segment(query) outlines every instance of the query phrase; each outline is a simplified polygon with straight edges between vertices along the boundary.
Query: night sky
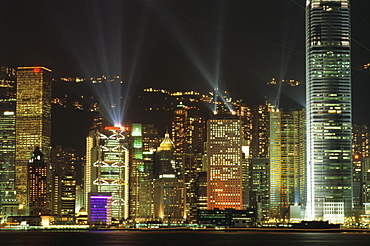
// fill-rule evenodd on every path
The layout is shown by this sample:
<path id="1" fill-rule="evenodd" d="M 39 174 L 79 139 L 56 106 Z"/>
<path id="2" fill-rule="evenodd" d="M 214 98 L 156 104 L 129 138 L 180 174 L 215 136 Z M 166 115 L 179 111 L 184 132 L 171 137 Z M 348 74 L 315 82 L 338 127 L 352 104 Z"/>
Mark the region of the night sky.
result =
<path id="1" fill-rule="evenodd" d="M 55 78 L 66 76 L 99 76 L 103 74 L 120 75 L 131 87 L 126 93 L 146 87 L 165 88 L 171 90 L 197 90 L 202 92 L 211 91 L 217 82 L 220 89 L 228 90 L 237 98 L 244 98 L 249 105 L 258 104 L 263 97 L 274 95 L 274 91 L 267 91 L 265 84 L 273 78 L 305 81 L 305 0 L 119 0 L 80 0 L 42 1 L 0 0 L 0 65 L 15 66 L 43 65 L 52 69 Z M 353 114 L 355 124 L 370 124 L 370 105 L 367 100 L 370 89 L 370 71 L 360 69 L 362 65 L 370 62 L 370 0 L 352 0 L 352 20 Z M 289 96 L 299 103 L 304 104 L 304 90 Z"/>

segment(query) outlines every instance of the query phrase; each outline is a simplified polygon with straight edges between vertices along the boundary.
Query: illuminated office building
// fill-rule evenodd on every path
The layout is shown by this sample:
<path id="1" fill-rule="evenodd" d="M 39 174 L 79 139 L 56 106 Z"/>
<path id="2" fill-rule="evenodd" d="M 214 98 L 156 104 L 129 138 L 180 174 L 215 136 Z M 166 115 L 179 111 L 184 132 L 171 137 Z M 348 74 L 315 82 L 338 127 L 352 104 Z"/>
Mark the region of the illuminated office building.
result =
<path id="1" fill-rule="evenodd" d="M 154 205 L 154 217 L 168 222 L 181 221 L 185 218 L 185 193 L 184 180 L 176 174 L 175 160 L 174 155 L 174 145 L 167 132 L 165 137 L 160 145 L 157 149 L 156 158 L 156 177 L 154 181 L 153 193 Z"/>
<path id="2" fill-rule="evenodd" d="M 185 217 L 185 193 L 184 184 L 183 180 L 177 178 L 175 174 L 161 174 L 154 182 L 154 189 L 153 193 L 154 201 L 154 218 L 161 219 L 168 223 L 173 222 L 181 222 Z"/>
<path id="3" fill-rule="evenodd" d="M 1 110 L 0 113 L 0 175 L 0 212 L 3 203 L 8 203 L 6 194 L 10 191 L 14 191 L 14 182 L 15 174 L 14 170 L 15 150 L 15 118 L 14 111 L 5 111 Z"/>
<path id="4" fill-rule="evenodd" d="M 5 102 L 15 100 L 16 95 L 15 86 L 16 82 L 17 70 L 13 68 L 9 67 L 1 66 L 0 69 L 0 88 L 1 100 L 2 98 L 4 103 Z"/>
<path id="5" fill-rule="evenodd" d="M 238 115 L 242 121 L 242 137 L 244 141 L 243 147 L 244 146 L 248 146 L 249 151 L 245 155 L 249 157 L 251 151 L 250 150 L 252 138 L 253 122 L 253 111 L 248 107 L 244 105 L 240 102 L 237 102 L 234 106 L 237 117 Z"/>
<path id="6" fill-rule="evenodd" d="M 143 124 L 142 127 L 143 148 L 143 152 L 153 152 L 153 150 L 156 150 L 160 143 L 160 136 L 158 132 L 158 129 L 153 126 L 155 125 L 149 124 Z"/>
<path id="7" fill-rule="evenodd" d="M 60 215 L 64 216 L 66 215 L 70 216 L 74 216 L 75 214 L 76 202 L 76 181 L 75 176 L 66 174 L 61 177 L 61 182 L 60 189 L 61 187 L 60 198 Z"/>
<path id="8" fill-rule="evenodd" d="M 196 200 L 197 206 L 197 210 L 207 210 L 207 172 L 205 171 L 201 171 L 203 172 L 198 172 L 197 175 L 195 183 L 196 183 L 195 188 Z"/>
<path id="9" fill-rule="evenodd" d="M 364 170 L 363 165 L 364 165 L 362 156 L 356 153 L 353 157 L 352 176 L 353 186 L 352 184 L 353 194 L 353 204 L 354 208 L 358 209 L 362 207 L 363 203 L 362 198 L 362 189 L 364 182 Z"/>
<path id="10" fill-rule="evenodd" d="M 28 166 L 28 185 L 27 183 L 28 191 L 28 195 L 29 213 L 31 216 L 38 215 L 49 214 L 47 207 L 47 167 L 44 158 L 43 154 L 38 147 L 36 147 L 29 161 Z"/>
<path id="11" fill-rule="evenodd" d="M 364 202 L 363 195 L 367 191 L 363 191 L 364 184 L 368 184 L 367 175 L 368 169 L 366 168 L 368 160 L 369 154 L 369 139 L 370 141 L 369 134 L 369 128 L 365 125 L 361 126 L 353 125 L 352 134 L 352 144 L 353 166 L 353 202 L 354 208 L 358 209 L 362 208 Z"/>
<path id="12" fill-rule="evenodd" d="M 191 153 L 183 155 L 183 166 L 184 170 L 182 174 L 185 184 L 186 206 L 186 218 L 190 221 L 196 222 L 197 211 L 199 208 L 198 200 L 197 187 L 198 183 L 197 182 L 199 174 L 202 170 L 203 164 L 203 153 L 199 153 L 189 154 Z"/>
<path id="13" fill-rule="evenodd" d="M 90 203 L 88 216 L 90 225 L 111 225 L 112 223 L 112 206 L 113 201 L 111 193 L 97 192 L 93 192 L 89 194 L 89 205 Z"/>
<path id="14" fill-rule="evenodd" d="M 207 145 L 207 181 L 208 185 L 207 192 L 208 199 L 207 204 L 208 209 L 212 210 L 216 208 L 221 209 L 231 208 L 241 210 L 243 205 L 242 196 L 242 156 L 241 121 L 238 117 L 230 115 L 216 115 L 208 120 Z"/>
<path id="15" fill-rule="evenodd" d="M 367 125 L 363 125 L 361 126 L 357 125 L 353 125 L 352 132 L 352 153 L 354 154 L 358 154 L 363 157 L 367 157 L 370 156 L 370 131 Z"/>
<path id="16" fill-rule="evenodd" d="M 174 118 L 172 124 L 172 138 L 174 145 L 174 151 L 176 163 L 176 167 L 177 171 L 181 171 L 183 168 L 183 155 L 191 153 L 203 153 L 203 147 L 205 130 L 205 122 L 204 118 L 199 116 L 199 108 L 189 107 L 181 103 L 180 102 L 174 112 Z"/>
<path id="17" fill-rule="evenodd" d="M 51 70 L 44 67 L 18 67 L 17 75 L 16 112 L 16 135 L 15 188 L 17 194 L 17 198 L 19 202 L 19 214 L 27 214 L 26 206 L 27 202 L 27 162 L 35 147 L 39 147 L 44 156 L 45 162 L 49 162 L 49 155 L 51 144 Z"/>
<path id="18" fill-rule="evenodd" d="M 142 194 L 141 189 L 143 186 L 144 177 L 146 176 L 143 155 L 143 149 L 142 128 L 142 124 L 135 123 L 131 125 L 131 148 L 130 169 L 129 167 L 130 173 L 130 182 L 129 184 L 130 194 L 129 198 L 130 218 L 135 219 L 140 217 L 140 205 L 142 204 L 140 195 Z"/>
<path id="19" fill-rule="evenodd" d="M 127 219 L 129 215 L 129 153 L 125 139 L 125 131 L 124 127 L 112 127 L 108 126 L 101 130 L 91 130 L 87 138 L 86 151 L 86 160 L 84 177 L 85 199 L 86 199 L 85 204 L 89 208 L 86 210 L 90 211 L 89 198 L 89 193 L 96 192 L 110 193 L 112 197 L 112 204 L 111 209 L 112 219 L 119 221 L 123 219 Z"/>
<path id="20" fill-rule="evenodd" d="M 306 220 L 322 220 L 334 223 L 343 223 L 345 217 L 350 217 L 352 213 L 352 167 L 351 144 L 351 86 L 350 45 L 351 37 L 349 0 L 307 0 L 306 9 L 306 71 L 307 145 L 307 197 Z"/>
<path id="21" fill-rule="evenodd" d="M 52 170 L 50 173 L 52 177 L 51 194 L 51 214 L 60 216 L 71 215 L 75 215 L 76 199 L 77 180 L 82 180 L 82 178 L 77 178 L 76 173 L 76 168 L 81 160 L 77 156 L 74 149 L 68 147 L 63 149 L 61 146 L 57 146 L 52 149 L 51 156 L 51 164 Z M 79 205 L 79 209 L 81 205 Z"/>
<path id="22" fill-rule="evenodd" d="M 145 173 L 141 182 L 140 183 L 140 194 L 139 217 L 147 219 L 153 218 L 154 214 L 154 204 L 153 200 L 154 182 L 155 175 L 154 177 L 155 168 L 154 166 L 156 151 L 160 144 L 160 137 L 156 128 L 151 124 L 143 124 L 142 127 L 143 154 L 144 172 Z"/>
<path id="23" fill-rule="evenodd" d="M 251 112 L 252 116 L 251 139 L 250 153 L 251 157 L 255 157 L 264 158 L 268 157 L 268 151 L 269 145 L 268 147 L 269 131 L 269 115 L 270 107 L 267 103 L 266 105 L 258 105 L 252 108 Z"/>
<path id="24" fill-rule="evenodd" d="M 58 174 L 53 174 L 52 193 L 51 214 L 61 216 L 74 216 L 76 211 L 76 188 L 77 188 L 76 184 L 76 180 L 74 175 L 65 173 L 64 175 Z"/>
<path id="25" fill-rule="evenodd" d="M 54 173 L 61 174 L 66 174 L 64 173 L 72 174 L 74 177 L 76 174 L 76 168 L 80 163 L 80 159 L 77 155 L 75 150 L 74 149 L 69 147 L 65 148 L 63 148 L 59 145 L 58 145 L 52 149 L 51 153 L 51 157 L 52 169 Z"/>
<path id="26" fill-rule="evenodd" d="M 249 208 L 256 210 L 256 218 L 259 223 L 264 220 L 268 220 L 269 216 L 269 181 L 270 181 L 269 177 L 270 173 L 269 168 L 269 158 L 249 158 L 249 164 L 248 168 L 249 172 L 249 185 L 248 189 L 249 193 L 249 200 L 248 202 Z"/>
<path id="27" fill-rule="evenodd" d="M 361 163 L 362 161 L 362 168 L 363 172 L 362 179 L 362 193 L 361 200 L 363 204 L 368 203 L 370 203 L 370 157 L 364 157 L 366 158 L 362 158 Z"/>
<path id="28" fill-rule="evenodd" d="M 172 123 L 172 137 L 174 145 L 174 151 L 177 170 L 183 177 L 185 183 L 186 199 L 186 211 L 188 220 L 196 221 L 197 199 L 195 191 L 196 189 L 196 181 L 198 173 L 202 170 L 204 146 L 205 122 L 204 118 L 199 116 L 199 108 L 186 106 L 180 102 L 174 112 L 174 119 Z"/>
<path id="29" fill-rule="evenodd" d="M 305 111 L 283 111 L 275 109 L 270 112 L 269 160 L 270 164 L 269 171 L 269 200 L 270 218 L 280 219 L 284 219 L 288 217 L 289 207 L 294 205 L 305 204 L 305 123 L 304 119 Z"/>

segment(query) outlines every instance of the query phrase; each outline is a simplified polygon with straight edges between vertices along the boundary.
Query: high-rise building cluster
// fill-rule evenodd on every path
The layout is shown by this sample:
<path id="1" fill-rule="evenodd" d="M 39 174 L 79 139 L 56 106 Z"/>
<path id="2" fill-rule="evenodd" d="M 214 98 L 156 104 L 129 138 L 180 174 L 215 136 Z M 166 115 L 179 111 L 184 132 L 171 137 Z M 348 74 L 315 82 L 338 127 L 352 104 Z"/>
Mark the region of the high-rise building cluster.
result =
<path id="1" fill-rule="evenodd" d="M 132 122 L 111 126 L 103 118 L 96 118 L 86 136 L 85 157 L 79 157 L 74 149 L 51 145 L 51 103 L 63 100 L 52 99 L 51 88 L 51 70 L 45 67 L 20 67 L 16 69 L 0 67 L 0 89 L 2 93 L 0 112 L 0 208 L 2 222 L 13 217 L 51 216 L 54 224 L 77 224 L 125 226 L 201 225 L 208 226 L 251 226 L 267 223 L 296 222 L 304 220 L 365 224 L 370 224 L 370 132 L 367 126 L 352 125 L 351 105 L 350 44 L 350 17 L 348 0 L 308 0 L 306 8 L 306 108 L 280 108 L 278 104 L 270 102 L 249 107 L 240 100 L 232 100 L 228 92 L 213 91 L 206 95 L 193 91 L 172 93 L 164 89 L 146 88 L 140 102 L 147 112 L 154 111 L 171 116 L 166 125 L 166 131 L 161 134 L 157 124 L 168 118 Z M 95 79 L 91 78 L 92 84 L 102 84 L 114 81 L 120 82 L 120 77 L 104 77 Z M 281 80 L 295 88 L 302 85 L 297 80 Z M 278 84 L 275 78 L 270 84 Z M 86 79 L 78 79 L 82 84 Z"/>

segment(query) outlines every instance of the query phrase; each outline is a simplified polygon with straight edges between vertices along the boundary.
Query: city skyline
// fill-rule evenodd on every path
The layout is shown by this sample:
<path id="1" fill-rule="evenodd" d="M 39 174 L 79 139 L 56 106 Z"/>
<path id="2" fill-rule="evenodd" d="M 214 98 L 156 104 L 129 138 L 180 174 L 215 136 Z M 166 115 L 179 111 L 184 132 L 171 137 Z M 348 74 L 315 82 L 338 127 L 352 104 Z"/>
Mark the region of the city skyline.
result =
<path id="1" fill-rule="evenodd" d="M 0 64 L 16 67 L 21 66 L 43 65 L 52 69 L 55 77 L 74 76 L 83 76 L 120 75 L 123 81 L 130 84 L 121 95 L 126 98 L 138 88 L 149 87 L 166 88 L 170 90 L 183 90 L 212 91 L 216 85 L 231 92 L 237 98 L 242 98 L 251 104 L 264 98 L 273 99 L 277 96 L 278 90 L 266 88 L 265 84 L 274 77 L 278 79 L 294 79 L 305 83 L 304 12 L 305 0 L 290 0 L 283 3 L 274 0 L 249 3 L 238 1 L 204 1 L 200 3 L 196 1 L 134 1 L 97 1 L 92 6 L 86 1 L 65 1 L 58 3 L 39 0 L 31 3 L 20 3 L 3 1 L 0 18 L 7 38 L 0 42 Z M 369 109 L 366 103 L 365 91 L 370 88 L 367 82 L 370 76 L 368 70 L 360 70 L 360 67 L 368 63 L 369 50 L 368 45 L 369 35 L 364 31 L 370 20 L 365 10 L 370 8 L 370 4 L 365 1 L 356 1 L 351 5 L 353 24 L 352 36 L 353 64 L 352 62 L 354 99 L 354 123 L 364 124 L 370 121 L 365 112 Z M 304 90 L 294 93 L 283 89 L 280 93 L 287 94 L 304 107 Z M 130 107 L 130 101 L 125 106 Z"/>
<path id="2" fill-rule="evenodd" d="M 359 28 L 370 23 L 361 13 L 369 4 L 351 6 L 351 0 L 267 0 L 268 4 L 220 0 L 191 1 L 152 0 L 66 1 L 62 3 L 35 0 L 34 5 L 4 2 L 6 17 L 17 11 L 21 20 L 31 19 L 24 27 L 14 23 L 3 30 L 7 33 L 31 42 L 0 42 L 0 118 L 2 135 L 0 139 L 0 194 L 5 194 L 0 200 L 0 220 L 4 224 L 26 220 L 29 225 L 55 226 L 71 224 L 88 228 L 99 226 L 142 228 L 183 226 L 187 227 L 242 228 L 285 224 L 296 228 L 329 227 L 370 228 L 370 130 L 370 117 L 366 94 L 370 89 L 370 61 L 366 34 L 358 35 Z M 31 53 L 26 52 L 34 42 L 39 42 Z M 40 23 L 32 31 L 26 28 Z"/>

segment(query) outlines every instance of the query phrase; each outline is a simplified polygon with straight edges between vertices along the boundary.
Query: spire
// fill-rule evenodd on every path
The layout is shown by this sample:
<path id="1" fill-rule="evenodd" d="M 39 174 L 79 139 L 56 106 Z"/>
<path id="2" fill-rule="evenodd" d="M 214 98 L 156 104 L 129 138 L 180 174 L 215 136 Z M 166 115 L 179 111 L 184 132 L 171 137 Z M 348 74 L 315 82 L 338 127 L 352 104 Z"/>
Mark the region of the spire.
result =
<path id="1" fill-rule="evenodd" d="M 31 160 L 32 159 L 42 160 L 43 158 L 43 153 L 41 152 L 39 147 L 37 146 L 36 146 L 34 151 L 31 156 Z"/>
<path id="2" fill-rule="evenodd" d="M 170 138 L 169 135 L 168 130 L 165 134 L 165 137 L 162 142 L 158 148 L 158 151 L 171 150 L 173 149 L 174 145 L 174 144 Z"/>

